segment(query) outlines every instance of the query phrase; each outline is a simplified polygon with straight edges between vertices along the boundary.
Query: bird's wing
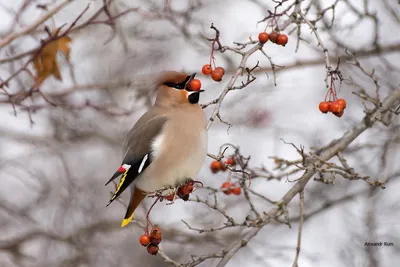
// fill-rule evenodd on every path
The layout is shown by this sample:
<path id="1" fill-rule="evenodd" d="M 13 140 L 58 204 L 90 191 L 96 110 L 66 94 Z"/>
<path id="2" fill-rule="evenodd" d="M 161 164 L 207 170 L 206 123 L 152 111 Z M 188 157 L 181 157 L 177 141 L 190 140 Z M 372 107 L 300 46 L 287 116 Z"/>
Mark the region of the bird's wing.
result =
<path id="1" fill-rule="evenodd" d="M 152 141 L 160 134 L 167 119 L 165 115 L 150 111 L 141 117 L 129 133 L 126 138 L 123 145 L 126 152 L 121 166 L 106 184 L 106 185 L 119 176 L 122 175 L 120 182 L 109 202 L 108 205 L 124 191 L 151 163 L 151 149 Z"/>

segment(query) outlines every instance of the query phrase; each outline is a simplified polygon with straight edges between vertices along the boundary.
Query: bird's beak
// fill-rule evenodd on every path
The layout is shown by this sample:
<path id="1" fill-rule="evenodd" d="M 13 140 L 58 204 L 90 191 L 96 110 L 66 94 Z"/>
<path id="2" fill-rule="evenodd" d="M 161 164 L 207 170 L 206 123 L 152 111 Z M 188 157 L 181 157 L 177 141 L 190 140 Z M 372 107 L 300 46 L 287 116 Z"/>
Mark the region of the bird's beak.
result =
<path id="1" fill-rule="evenodd" d="M 188 82 L 189 82 L 193 79 L 194 79 L 197 73 L 194 73 L 190 75 L 190 78 Z"/>

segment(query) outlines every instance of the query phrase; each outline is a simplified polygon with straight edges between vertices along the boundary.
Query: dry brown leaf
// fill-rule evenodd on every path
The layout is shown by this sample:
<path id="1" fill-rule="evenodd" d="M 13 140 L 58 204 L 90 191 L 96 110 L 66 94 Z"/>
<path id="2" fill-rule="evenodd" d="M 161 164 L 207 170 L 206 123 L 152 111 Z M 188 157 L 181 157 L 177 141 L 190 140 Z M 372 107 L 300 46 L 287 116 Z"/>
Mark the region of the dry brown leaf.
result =
<path id="1" fill-rule="evenodd" d="M 34 58 L 33 61 L 34 67 L 37 73 L 36 82 L 36 87 L 38 86 L 45 80 L 52 75 L 58 80 L 62 80 L 57 60 L 57 53 L 62 52 L 68 61 L 70 54 L 70 49 L 69 45 L 73 39 L 67 36 L 62 37 L 54 40 L 46 44 L 41 50 Z"/>
<path id="2" fill-rule="evenodd" d="M 58 51 L 62 52 L 69 61 L 70 50 L 70 48 L 69 46 L 72 40 L 70 37 L 66 36 L 63 37 L 57 40 L 58 46 Z"/>

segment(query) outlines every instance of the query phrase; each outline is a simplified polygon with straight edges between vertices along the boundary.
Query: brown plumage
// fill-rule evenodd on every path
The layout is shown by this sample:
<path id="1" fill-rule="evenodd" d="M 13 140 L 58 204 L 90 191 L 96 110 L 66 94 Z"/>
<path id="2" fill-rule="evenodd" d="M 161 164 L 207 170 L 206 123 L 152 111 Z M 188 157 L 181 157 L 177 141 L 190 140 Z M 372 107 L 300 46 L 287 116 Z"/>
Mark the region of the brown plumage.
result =
<path id="1" fill-rule="evenodd" d="M 165 186 L 182 184 L 186 179 L 194 177 L 200 169 L 206 156 L 207 148 L 206 119 L 203 111 L 198 103 L 199 91 L 193 92 L 186 90 L 188 82 L 195 76 L 177 72 L 164 72 L 154 80 L 154 86 L 157 97 L 154 104 L 136 123 L 127 136 L 124 146 L 126 152 L 122 163 L 131 167 L 122 176 L 120 183 L 109 204 L 117 197 L 130 185 L 132 194 L 129 206 L 121 226 L 125 226 L 132 219 L 134 211 L 144 198 L 146 192 L 152 192 Z M 121 174 L 116 172 L 108 183 Z"/>

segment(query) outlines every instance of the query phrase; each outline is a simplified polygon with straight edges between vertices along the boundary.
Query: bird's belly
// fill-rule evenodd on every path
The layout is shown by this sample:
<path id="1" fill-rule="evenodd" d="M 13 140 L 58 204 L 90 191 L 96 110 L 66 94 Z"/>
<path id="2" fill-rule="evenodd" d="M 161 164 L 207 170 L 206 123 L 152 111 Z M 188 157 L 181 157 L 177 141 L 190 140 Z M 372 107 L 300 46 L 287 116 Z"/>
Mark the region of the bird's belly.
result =
<path id="1" fill-rule="evenodd" d="M 162 159 L 163 163 L 168 162 L 168 165 L 161 164 L 161 158 L 154 161 L 142 174 L 135 182 L 136 186 L 142 190 L 148 192 L 152 192 L 166 186 L 173 186 L 179 184 L 184 183 L 186 179 L 195 179 L 195 177 L 203 165 L 207 152 L 207 133 L 205 129 L 200 134 L 198 139 L 192 145 L 188 146 L 185 144 L 181 144 L 182 149 L 180 153 L 179 157 L 173 157 L 166 159 Z M 160 157 L 168 157 L 168 153 L 163 153 L 161 152 L 156 154 Z M 190 139 L 186 139 L 186 143 L 190 141 Z"/>
<path id="2" fill-rule="evenodd" d="M 187 178 L 195 179 L 195 177 L 200 170 L 204 162 L 207 152 L 207 135 L 202 133 L 199 141 L 193 149 L 192 153 L 186 157 L 180 162 L 179 167 L 171 170 L 171 174 L 169 178 L 168 184 L 173 184 L 179 182 L 184 182 Z"/>

